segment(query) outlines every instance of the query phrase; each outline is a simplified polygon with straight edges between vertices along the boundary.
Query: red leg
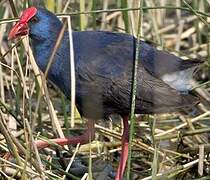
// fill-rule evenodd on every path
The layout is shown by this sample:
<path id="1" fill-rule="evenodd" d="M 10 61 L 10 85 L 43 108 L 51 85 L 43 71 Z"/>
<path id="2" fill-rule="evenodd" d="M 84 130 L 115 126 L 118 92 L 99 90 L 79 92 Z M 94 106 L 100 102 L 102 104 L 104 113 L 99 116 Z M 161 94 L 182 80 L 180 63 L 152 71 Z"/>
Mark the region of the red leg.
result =
<path id="1" fill-rule="evenodd" d="M 117 171 L 117 176 L 116 174 L 115 180 L 122 180 L 123 178 L 124 171 L 125 169 L 128 156 L 129 140 L 129 129 L 128 120 L 128 116 L 124 116 L 123 118 L 123 122 L 124 128 L 122 138 L 122 153 L 121 153 L 119 165 Z"/>
<path id="2" fill-rule="evenodd" d="M 48 147 L 52 144 L 55 143 L 62 146 L 70 144 L 76 144 L 80 143 L 81 144 L 85 144 L 89 142 L 90 139 L 92 141 L 94 139 L 95 135 L 94 121 L 93 120 L 89 120 L 87 124 L 87 131 L 83 134 L 77 137 L 75 137 L 61 138 L 53 139 L 49 140 L 53 143 L 48 143 L 47 141 L 39 140 L 35 141 L 36 145 L 38 149 L 42 149 Z"/>

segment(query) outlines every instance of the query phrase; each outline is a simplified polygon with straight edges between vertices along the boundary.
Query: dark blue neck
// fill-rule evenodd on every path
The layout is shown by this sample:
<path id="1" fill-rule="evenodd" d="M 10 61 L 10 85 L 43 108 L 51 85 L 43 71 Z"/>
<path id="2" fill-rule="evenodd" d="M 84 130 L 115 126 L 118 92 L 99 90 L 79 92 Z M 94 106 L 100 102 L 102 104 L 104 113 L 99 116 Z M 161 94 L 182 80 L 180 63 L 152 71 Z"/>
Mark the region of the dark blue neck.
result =
<path id="1" fill-rule="evenodd" d="M 55 84 L 68 96 L 70 95 L 70 92 L 65 92 L 69 89 L 70 85 L 70 68 L 69 57 L 70 59 L 69 52 L 69 44 L 68 35 L 67 31 L 64 35 L 62 42 L 61 41 L 60 46 L 57 50 L 56 54 L 55 54 L 53 62 L 48 73 L 48 78 Z M 50 58 L 56 42 L 57 37 L 53 37 L 44 41 L 40 42 L 37 40 L 32 39 L 33 54 L 34 54 L 37 64 L 42 71 L 43 72 L 45 72 L 48 62 Z"/>

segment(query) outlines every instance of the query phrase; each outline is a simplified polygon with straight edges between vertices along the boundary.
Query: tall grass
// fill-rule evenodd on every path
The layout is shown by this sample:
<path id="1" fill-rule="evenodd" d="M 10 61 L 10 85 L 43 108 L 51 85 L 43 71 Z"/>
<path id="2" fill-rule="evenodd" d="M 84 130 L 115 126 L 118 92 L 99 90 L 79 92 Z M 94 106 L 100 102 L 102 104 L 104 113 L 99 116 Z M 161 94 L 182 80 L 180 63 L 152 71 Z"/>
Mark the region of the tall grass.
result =
<path id="1" fill-rule="evenodd" d="M 127 169 L 127 178 L 145 179 L 166 178 L 170 179 L 174 178 L 181 179 L 192 177 L 208 179 L 209 156 L 208 158 L 209 145 L 208 134 L 210 130 L 208 121 L 210 117 L 209 105 L 210 97 L 209 93 L 210 71 L 210 43 L 209 39 L 210 7 L 209 1 L 153 0 L 143 1 L 135 0 L 101 1 L 92 0 L 88 1 L 82 0 L 66 1 L 45 0 L 39 1 L 16 1 L 9 0 L 0 2 L 0 131 L 0 144 L 1 160 L 0 176 L 6 178 L 21 178 L 64 179 L 68 177 L 75 179 L 95 178 L 105 176 L 112 178 L 118 164 L 121 140 L 120 128 L 119 118 L 111 117 L 114 125 L 112 131 L 108 128 L 107 122 L 98 121 L 96 125 L 97 129 L 97 139 L 88 145 L 73 147 L 53 147 L 39 152 L 33 144 L 36 139 L 43 138 L 47 141 L 53 137 L 64 137 L 64 135 L 72 135 L 76 136 L 86 127 L 76 112 L 74 120 L 75 126 L 70 128 L 70 114 L 67 110 L 69 106 L 64 97 L 53 86 L 46 82 L 45 78 L 38 69 L 27 39 L 13 43 L 7 40 L 8 31 L 23 9 L 29 5 L 41 5 L 58 14 L 61 20 L 71 15 L 72 30 L 97 30 L 118 31 L 135 35 L 137 39 L 152 42 L 158 47 L 180 55 L 184 54 L 192 58 L 202 58 L 206 60 L 203 66 L 196 75 L 194 82 L 194 93 L 200 96 L 202 100 L 194 117 L 188 113 L 180 114 L 180 113 L 157 115 L 150 115 L 149 118 L 134 116 L 134 109 L 135 103 L 132 104 L 131 121 L 129 157 Z M 134 90 L 133 94 L 135 95 L 135 78 L 133 78 Z M 83 171 L 88 173 L 78 174 Z M 138 52 L 135 59 L 138 59 Z M 132 102 L 136 102 L 134 97 Z M 132 119 L 136 119 L 135 123 Z"/>

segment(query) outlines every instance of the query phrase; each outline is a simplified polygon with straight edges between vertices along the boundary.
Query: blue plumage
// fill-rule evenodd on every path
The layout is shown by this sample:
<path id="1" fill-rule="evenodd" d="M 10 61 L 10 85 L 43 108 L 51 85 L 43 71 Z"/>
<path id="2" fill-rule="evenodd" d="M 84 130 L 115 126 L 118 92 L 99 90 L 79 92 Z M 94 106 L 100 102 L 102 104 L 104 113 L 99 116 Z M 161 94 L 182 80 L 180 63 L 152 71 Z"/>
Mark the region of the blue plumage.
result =
<path id="1" fill-rule="evenodd" d="M 75 58 L 76 80 L 76 100 L 77 106 L 81 114 L 86 117 L 96 119 L 103 118 L 107 118 L 110 114 L 115 113 L 122 115 L 129 115 L 130 107 L 133 61 L 135 57 L 135 50 L 136 40 L 134 37 L 127 34 L 98 31 L 86 31 L 82 32 L 73 32 L 73 41 Z M 188 94 L 182 94 L 162 81 L 161 78 L 163 75 L 197 66 L 200 62 L 192 61 L 185 61 L 173 55 L 156 49 L 152 46 L 142 41 L 140 42 L 140 62 L 138 70 L 138 84 L 136 106 L 136 113 L 156 113 L 176 111 L 181 108 L 191 106 L 197 102 L 197 98 Z M 58 35 L 62 27 L 62 23 L 55 15 L 44 9 L 39 8 L 35 17 L 39 20 L 35 23 L 29 21 L 30 30 L 29 34 L 32 40 L 32 45 L 35 58 L 41 70 L 45 71 L 46 66 L 55 44 Z M 67 97 L 70 97 L 70 85 L 69 44 L 68 33 L 65 32 L 61 45 L 56 54 L 52 65 L 48 75 L 49 79 L 61 89 Z"/>
<path id="2" fill-rule="evenodd" d="M 94 120 L 99 119 L 107 119 L 110 114 L 118 114 L 122 116 L 124 128 L 122 138 L 122 152 L 115 180 L 122 180 L 128 156 L 129 130 L 128 117 L 130 111 L 132 79 L 132 75 L 136 49 L 136 38 L 127 34 L 98 31 L 84 31 L 82 32 L 73 32 L 73 39 L 75 62 L 76 86 L 76 105 L 81 115 L 89 119 L 87 132 L 78 137 L 73 137 L 50 140 L 56 143 L 62 145 L 68 144 L 87 143 L 90 139 L 94 139 Z M 178 111 L 182 108 L 191 107 L 198 102 L 198 98 L 187 93 L 191 87 L 190 80 L 194 71 L 201 62 L 194 60 L 188 61 L 184 61 L 180 58 L 166 52 L 157 50 L 152 46 L 142 41 L 140 43 L 139 65 L 137 71 L 137 84 L 135 113 L 141 114 L 150 113 L 161 113 Z M 59 34 L 62 27 L 60 20 L 52 13 L 44 9 L 32 7 L 25 10 L 22 15 L 19 22 L 13 27 L 9 34 L 10 39 L 29 34 L 35 58 L 38 65 L 43 72 L 45 70 Z M 70 97 L 70 66 L 69 37 L 67 32 L 65 32 L 63 39 L 55 55 L 53 64 L 52 64 L 47 77 L 62 90 L 67 97 Z M 47 141 L 35 141 L 37 147 L 41 149 L 50 145 Z M 185 90 L 185 94 L 181 93 Z"/>

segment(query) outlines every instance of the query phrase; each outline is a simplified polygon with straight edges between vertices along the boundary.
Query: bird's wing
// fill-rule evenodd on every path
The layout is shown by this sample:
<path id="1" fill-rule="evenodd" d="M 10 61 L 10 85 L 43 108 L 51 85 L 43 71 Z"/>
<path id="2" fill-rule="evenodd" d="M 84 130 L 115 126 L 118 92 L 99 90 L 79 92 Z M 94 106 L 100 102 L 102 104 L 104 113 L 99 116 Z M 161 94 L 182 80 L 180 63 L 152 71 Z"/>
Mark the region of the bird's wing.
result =
<path id="1" fill-rule="evenodd" d="M 103 94 L 103 101 L 108 104 L 111 104 L 116 107 L 123 108 L 120 110 L 130 110 L 131 91 L 132 77 L 133 66 L 133 62 L 132 58 L 134 58 L 130 51 L 129 47 L 121 45 L 114 46 L 112 43 L 104 48 L 89 53 L 86 57 L 85 63 L 83 63 L 78 66 L 80 70 L 79 69 L 80 80 L 81 80 L 98 93 Z M 145 113 L 158 112 L 158 110 L 162 109 L 162 111 L 166 108 L 170 108 L 172 112 L 172 108 L 185 107 L 185 106 L 194 104 L 197 99 L 190 95 L 181 95 L 180 93 L 146 71 L 139 60 L 138 74 L 138 78 L 137 95 L 136 93 L 137 100 L 136 102 L 137 106 L 136 110 L 140 110 L 139 113 Z M 90 56 L 93 59 L 89 59 Z M 167 112 L 167 109 L 164 110 Z"/>
<path id="2" fill-rule="evenodd" d="M 143 41 L 140 41 L 140 46 L 139 59 L 146 70 L 154 76 L 159 78 L 165 74 L 169 74 L 175 72 L 198 66 L 200 64 L 204 62 L 198 59 L 188 60 L 183 60 L 176 56 L 165 51 L 158 50 L 156 47 Z M 123 33 L 117 33 L 98 31 L 87 31 L 83 32 L 79 32 L 75 33 L 78 34 L 77 39 L 81 38 L 81 43 L 85 46 L 87 53 L 91 51 L 98 51 L 102 50 L 107 52 L 107 54 L 112 53 L 112 55 L 116 51 L 121 54 L 122 54 L 124 58 L 129 59 L 133 59 L 135 55 L 136 40 L 133 36 Z"/>
<path id="3" fill-rule="evenodd" d="M 190 107 L 198 103 L 198 99 L 190 94 L 182 94 L 169 86 L 162 81 L 154 77 L 150 74 L 140 65 L 138 69 L 137 80 L 136 103 L 136 113 L 154 113 L 167 112 L 176 111 L 184 107 Z M 131 100 L 131 91 L 132 83 L 131 72 L 127 75 L 113 79 L 108 92 L 110 92 L 107 97 L 111 99 L 109 100 L 116 103 L 123 109 L 129 109 Z"/>
<path id="4" fill-rule="evenodd" d="M 165 51 L 162 51 L 158 50 L 151 46 L 149 51 L 143 49 L 148 45 L 142 46 L 143 47 L 141 51 L 140 49 L 140 55 L 142 51 L 148 52 L 148 55 L 142 57 L 142 63 L 146 70 L 155 76 L 160 78 L 161 77 L 166 74 L 171 74 L 171 73 L 180 71 L 185 70 L 191 68 L 198 67 L 204 61 L 196 59 L 190 60 L 184 60 L 180 58 L 179 57 Z M 142 44 L 145 44 L 143 41 Z"/>

